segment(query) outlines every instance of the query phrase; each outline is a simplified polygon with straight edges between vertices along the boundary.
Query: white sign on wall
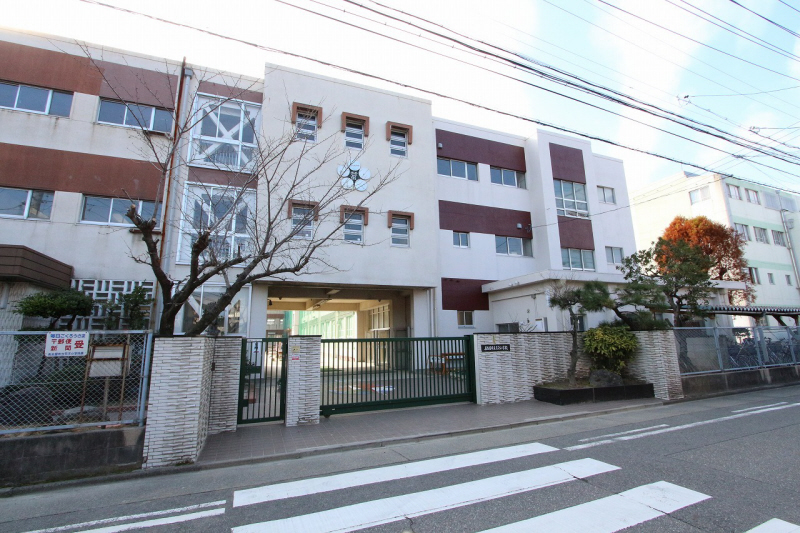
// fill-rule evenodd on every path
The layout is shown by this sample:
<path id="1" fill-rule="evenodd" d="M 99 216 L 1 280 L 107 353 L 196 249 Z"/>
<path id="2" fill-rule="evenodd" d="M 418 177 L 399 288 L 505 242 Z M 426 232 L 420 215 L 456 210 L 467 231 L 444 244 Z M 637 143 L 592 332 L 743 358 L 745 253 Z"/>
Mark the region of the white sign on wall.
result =
<path id="1" fill-rule="evenodd" d="M 84 357 L 88 354 L 89 340 L 89 331 L 76 332 L 69 331 L 48 332 L 45 345 L 45 357 L 66 357 L 79 356 Z"/>

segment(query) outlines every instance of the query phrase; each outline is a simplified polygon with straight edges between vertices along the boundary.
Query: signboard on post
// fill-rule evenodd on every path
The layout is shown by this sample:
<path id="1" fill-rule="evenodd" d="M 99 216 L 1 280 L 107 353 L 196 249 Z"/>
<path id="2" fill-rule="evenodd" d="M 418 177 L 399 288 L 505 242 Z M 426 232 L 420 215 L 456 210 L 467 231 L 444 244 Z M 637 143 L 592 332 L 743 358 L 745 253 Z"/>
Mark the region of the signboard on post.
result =
<path id="1" fill-rule="evenodd" d="M 45 347 L 45 357 L 84 357 L 87 355 L 89 346 L 89 331 L 76 332 L 70 331 L 47 332 Z"/>

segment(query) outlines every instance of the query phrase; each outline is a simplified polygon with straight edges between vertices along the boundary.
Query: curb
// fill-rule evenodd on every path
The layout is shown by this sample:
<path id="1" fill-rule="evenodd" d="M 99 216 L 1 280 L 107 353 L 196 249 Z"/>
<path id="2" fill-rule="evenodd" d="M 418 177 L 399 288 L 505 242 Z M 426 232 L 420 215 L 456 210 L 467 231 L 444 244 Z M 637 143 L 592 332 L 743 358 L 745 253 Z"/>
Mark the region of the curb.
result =
<path id="1" fill-rule="evenodd" d="M 255 458 L 240 459 L 155 468 L 151 470 L 138 470 L 126 473 L 114 474 L 14 487 L 0 488 L 0 498 L 9 498 L 17 495 L 37 493 L 69 488 L 136 479 L 154 477 L 271 462 L 364 449 L 379 448 L 392 445 L 410 443 L 436 439 L 478 434 L 566 421 L 663 406 L 665 401 L 587 412 L 587 411 L 560 416 L 545 417 L 508 424 L 437 433 L 429 433 L 388 439 L 318 447 L 291 452 Z"/>

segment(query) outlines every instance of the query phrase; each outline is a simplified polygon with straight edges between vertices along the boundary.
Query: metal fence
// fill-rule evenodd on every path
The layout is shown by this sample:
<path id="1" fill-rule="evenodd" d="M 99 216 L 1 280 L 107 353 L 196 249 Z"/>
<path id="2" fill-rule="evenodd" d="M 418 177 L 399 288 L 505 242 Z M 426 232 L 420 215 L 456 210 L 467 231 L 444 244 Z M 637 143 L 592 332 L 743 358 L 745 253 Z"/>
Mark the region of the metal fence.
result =
<path id="1" fill-rule="evenodd" d="M 321 376 L 322 400 L 321 411 L 323 415 L 409 405 L 474 400 L 474 374 L 471 349 L 471 344 L 462 337 L 448 338 L 339 339 L 322 339 L 321 344 Z"/>
<path id="2" fill-rule="evenodd" d="M 287 338 L 264 338 L 262 339 L 243 339 L 242 356 L 240 379 L 238 415 L 237 422 L 242 424 L 278 420 L 285 418 L 286 372 L 286 364 Z"/>
<path id="3" fill-rule="evenodd" d="M 681 375 L 694 374 L 790 365 L 797 364 L 800 359 L 800 327 L 758 327 L 726 328 L 717 327 L 701 328 L 674 328 Z"/>
<path id="4" fill-rule="evenodd" d="M 145 416 L 146 394 L 152 346 L 152 333 L 145 331 L 89 331 L 89 350 L 86 356 L 46 357 L 45 350 L 47 332 L 16 332 L 0 332 L 0 434 L 77 427 L 143 423 Z"/>

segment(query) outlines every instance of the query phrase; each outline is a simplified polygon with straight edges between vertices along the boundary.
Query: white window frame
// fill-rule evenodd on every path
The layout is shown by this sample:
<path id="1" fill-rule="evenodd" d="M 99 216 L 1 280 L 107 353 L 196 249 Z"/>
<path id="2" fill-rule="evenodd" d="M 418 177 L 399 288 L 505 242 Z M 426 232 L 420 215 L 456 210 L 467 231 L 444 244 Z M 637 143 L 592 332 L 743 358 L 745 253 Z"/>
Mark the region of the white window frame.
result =
<path id="1" fill-rule="evenodd" d="M 437 175 L 452 177 L 458 179 L 470 181 L 478 181 L 478 168 L 477 163 L 469 162 L 448 158 L 437 157 Z M 453 173 L 453 163 L 464 164 L 464 176 L 458 176 Z M 447 162 L 448 166 L 448 173 L 443 173 L 440 168 L 440 163 Z M 474 178 L 470 177 L 470 168 L 474 169 Z"/>
<path id="2" fill-rule="evenodd" d="M 253 156 L 257 149 L 256 136 L 258 135 L 261 116 L 261 105 L 239 100 L 204 94 L 198 94 L 195 100 L 195 112 L 194 116 L 196 123 L 192 129 L 189 163 L 194 166 L 239 170 L 251 166 Z M 205 117 L 216 112 L 218 116 L 222 106 L 238 106 L 240 114 L 239 122 L 237 127 L 238 140 L 218 136 L 202 135 L 202 128 Z M 224 145 L 236 151 L 236 160 L 235 164 L 222 163 L 206 160 L 215 153 L 206 154 L 200 147 L 200 143 L 208 143 L 212 146 L 217 145 Z M 246 123 L 252 125 L 253 137 L 253 142 L 246 142 L 242 140 L 242 132 Z M 249 111 L 252 115 L 252 120 L 246 118 Z M 217 121 L 217 130 L 219 131 L 219 121 Z M 233 127 L 229 133 L 233 134 Z"/>
<path id="3" fill-rule="evenodd" d="M 55 116 L 67 118 L 71 115 L 72 102 L 74 99 L 74 93 L 69 91 L 63 91 L 5 81 L 0 81 L 0 84 L 11 86 L 15 86 L 17 88 L 13 106 L 8 106 L 0 105 L 0 109 L 9 109 L 43 115 Z M 47 91 L 48 93 L 44 111 L 19 107 L 19 100 L 22 87 L 38 90 Z M 54 93 L 69 95 L 71 99 L 70 104 L 69 114 L 65 115 L 59 115 L 50 113 Z"/>
<path id="4" fill-rule="evenodd" d="M 598 198 L 601 203 L 610 204 L 616 204 L 615 189 L 610 187 L 602 186 L 598 186 Z M 610 195 L 610 201 L 609 198 L 609 193 Z"/>
<path id="5" fill-rule="evenodd" d="M 249 330 L 252 306 L 252 285 L 246 285 L 237 294 L 232 301 L 220 314 L 223 320 L 223 330 L 221 335 L 245 336 L 249 336 Z M 204 305 L 206 289 L 225 289 L 224 285 L 212 283 L 205 283 L 193 293 L 184 305 L 177 317 L 175 327 L 177 334 L 184 334 L 183 324 L 186 311 L 194 302 L 190 302 L 196 293 L 200 293 L 200 302 L 201 307 Z M 239 316 L 239 322 L 238 331 L 232 333 L 228 331 L 230 327 L 231 312 L 233 307 L 238 303 L 246 301 L 247 307 L 243 316 Z"/>
<path id="6" fill-rule="evenodd" d="M 554 179 L 555 198 L 558 215 L 563 216 L 577 218 L 589 218 L 588 201 L 585 184 Z M 564 196 L 564 183 L 569 184 L 572 191 L 571 195 Z M 578 199 L 577 191 L 582 191 L 582 200 Z"/>
<path id="7" fill-rule="evenodd" d="M 773 244 L 778 246 L 787 247 L 787 241 L 785 232 L 774 230 L 772 232 Z"/>
<path id="8" fill-rule="evenodd" d="M 760 242 L 766 244 L 770 244 L 769 239 L 766 228 L 757 227 L 753 226 L 755 241 Z"/>
<path id="9" fill-rule="evenodd" d="M 111 222 L 111 218 L 114 211 L 114 204 L 120 202 L 126 205 L 126 212 L 128 205 L 135 204 L 137 209 L 137 213 L 141 214 L 144 204 L 157 204 L 153 201 L 132 200 L 121 198 L 108 197 L 95 195 L 84 195 L 82 201 L 80 215 L 80 224 L 124 227 L 132 227 L 135 225 L 130 221 L 121 223 L 117 222 Z M 105 222 L 97 221 L 84 220 L 84 216 L 86 208 L 86 203 L 88 198 L 96 198 L 106 200 L 110 200 L 109 208 L 107 218 Z M 160 211 L 155 213 L 156 215 L 157 226 L 160 227 Z M 160 209 L 160 201 L 157 207 Z"/>
<path id="10" fill-rule="evenodd" d="M 295 128 L 295 133 L 294 140 L 309 143 L 316 143 L 317 141 L 318 124 L 317 119 L 317 112 L 304 108 L 298 108 L 296 117 Z"/>
<path id="11" fill-rule="evenodd" d="M 738 223 L 734 223 L 734 228 L 735 232 L 741 235 L 745 238 L 745 241 L 751 241 L 751 237 L 748 225 Z"/>
<path id="12" fill-rule="evenodd" d="M 758 205 L 761 205 L 760 199 L 758 191 L 753 190 L 745 188 L 746 197 L 748 202 Z"/>
<path id="13" fill-rule="evenodd" d="M 459 328 L 475 328 L 474 323 L 474 311 L 457 311 L 457 324 Z"/>
<path id="14" fill-rule="evenodd" d="M 566 248 L 561 248 L 562 254 L 562 268 L 566 270 L 596 271 L 596 262 L 593 250 L 589 250 Z M 587 257 L 591 257 L 592 268 L 587 267 Z M 580 259 L 580 266 L 576 266 L 576 259 Z M 567 257 L 568 261 L 565 262 L 565 250 L 567 253 Z"/>
<path id="15" fill-rule="evenodd" d="M 390 155 L 397 157 L 406 158 L 408 157 L 408 130 L 401 129 L 393 127 L 390 131 Z"/>
<path id="16" fill-rule="evenodd" d="M 760 285 L 761 283 L 758 268 L 754 267 L 748 267 L 748 275 L 752 283 L 756 285 Z"/>
<path id="17" fill-rule="evenodd" d="M 315 212 L 316 206 L 302 204 L 302 205 L 292 205 L 292 231 L 296 232 L 291 238 L 296 239 L 310 240 L 313 238 L 315 227 Z M 301 226 L 301 229 L 296 229 Z"/>
<path id="18" fill-rule="evenodd" d="M 51 220 L 54 198 L 54 191 L 31 189 L 25 189 L 9 187 L 0 187 L 0 191 L 4 190 L 17 191 L 25 191 L 27 194 L 22 215 L 6 214 L 0 214 L 0 218 L 2 218 L 36 220 Z M 48 214 L 47 218 L 33 217 L 30 216 L 31 203 L 33 196 L 33 194 L 38 192 L 50 195 L 50 211 Z"/>
<path id="19" fill-rule="evenodd" d="M 527 188 L 526 183 L 525 173 L 523 172 L 494 166 L 490 166 L 490 182 L 495 185 L 500 185 L 514 188 L 523 189 L 523 190 Z M 513 183 L 507 183 L 507 178 L 513 178 Z M 498 173 L 500 179 L 498 180 Z"/>
<path id="20" fill-rule="evenodd" d="M 130 128 L 139 129 L 167 134 L 171 132 L 172 127 L 174 124 L 174 117 L 172 112 L 166 109 L 142 104 L 128 103 L 122 101 L 104 98 L 100 98 L 100 102 L 97 113 L 97 122 L 101 124 Z M 120 123 L 100 119 L 101 110 L 104 102 L 112 104 L 120 105 L 124 107 L 123 121 Z M 170 126 L 165 130 L 153 129 L 156 115 L 156 110 L 164 111 L 170 114 Z M 149 118 L 146 124 L 139 124 L 138 120 L 130 108 L 135 107 L 149 110 Z M 128 120 L 129 116 L 133 116 L 135 124 L 128 124 Z"/>
<path id="21" fill-rule="evenodd" d="M 739 186 L 730 184 L 726 184 L 728 195 L 729 198 L 737 200 L 742 200 L 741 194 Z"/>
<path id="22" fill-rule="evenodd" d="M 391 246 L 400 247 L 410 247 L 410 218 L 408 217 L 397 215 L 392 215 L 391 238 Z"/>
<path id="23" fill-rule="evenodd" d="M 620 247 L 608 247 L 607 245 L 606 250 L 607 263 L 614 265 L 621 265 L 624 257 L 623 249 Z M 617 256 L 619 259 L 617 262 Z"/>
<path id="24" fill-rule="evenodd" d="M 532 257 L 532 243 L 531 239 L 524 239 L 524 238 L 495 235 L 495 247 L 496 255 L 515 257 Z M 518 247 L 519 253 L 512 249 L 511 242 L 519 243 Z M 503 246 L 503 251 L 501 251 L 501 246 Z"/>
<path id="25" fill-rule="evenodd" d="M 453 246 L 457 248 L 470 248 L 470 232 L 465 232 L 453 231 Z"/>
<path id="26" fill-rule="evenodd" d="M 363 150 L 365 141 L 364 128 L 365 124 L 363 120 L 352 119 L 350 118 L 345 118 L 345 147 L 352 150 Z M 300 113 L 298 110 L 298 119 Z"/>
<path id="27" fill-rule="evenodd" d="M 690 203 L 693 205 L 710 199 L 710 190 L 708 186 L 704 186 L 693 190 L 689 192 Z"/>
<path id="28" fill-rule="evenodd" d="M 364 219 L 365 217 L 363 212 L 353 211 L 345 214 L 345 221 L 343 227 L 343 238 L 345 242 L 353 244 L 364 244 L 364 232 L 365 228 Z"/>

